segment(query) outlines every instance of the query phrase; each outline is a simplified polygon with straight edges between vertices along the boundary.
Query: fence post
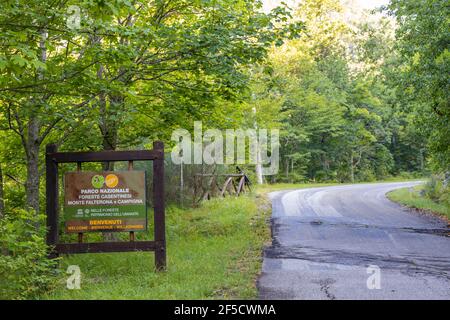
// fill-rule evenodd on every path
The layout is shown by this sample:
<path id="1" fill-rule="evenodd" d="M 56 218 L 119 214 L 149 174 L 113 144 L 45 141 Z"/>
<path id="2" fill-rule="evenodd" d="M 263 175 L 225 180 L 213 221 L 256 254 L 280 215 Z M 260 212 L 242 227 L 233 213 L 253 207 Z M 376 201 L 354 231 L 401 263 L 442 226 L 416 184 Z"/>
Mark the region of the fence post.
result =
<path id="1" fill-rule="evenodd" d="M 165 203 L 164 180 L 164 144 L 160 141 L 155 141 L 153 144 L 153 149 L 159 152 L 159 156 L 153 162 L 153 184 L 154 206 L 154 228 L 155 240 L 158 245 L 155 251 L 155 265 L 157 270 L 164 270 L 166 267 L 166 251 L 165 228 Z"/>
<path id="2" fill-rule="evenodd" d="M 48 246 L 51 246 L 51 251 L 49 254 L 49 258 L 55 258 L 58 254 L 54 252 L 54 248 L 58 242 L 58 214 L 59 210 L 58 191 L 58 164 L 51 158 L 50 153 L 57 153 L 57 146 L 54 144 L 50 144 L 46 146 L 46 207 L 47 219 L 46 223 L 47 229 L 47 233 L 46 242 Z"/>

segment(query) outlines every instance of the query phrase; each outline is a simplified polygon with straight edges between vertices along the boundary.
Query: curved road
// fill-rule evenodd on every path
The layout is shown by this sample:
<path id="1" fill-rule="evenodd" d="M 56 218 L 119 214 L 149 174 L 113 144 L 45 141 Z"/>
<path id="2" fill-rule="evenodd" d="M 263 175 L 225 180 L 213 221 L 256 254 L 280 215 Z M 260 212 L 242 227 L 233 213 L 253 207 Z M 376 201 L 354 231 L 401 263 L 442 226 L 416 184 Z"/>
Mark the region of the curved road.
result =
<path id="1" fill-rule="evenodd" d="M 296 190 L 270 193 L 273 208 L 272 225 L 273 244 L 265 250 L 262 274 L 258 282 L 260 298 L 267 299 L 450 299 L 450 249 L 449 226 L 442 220 L 421 214 L 403 207 L 388 200 L 385 195 L 388 191 L 398 188 L 415 186 L 420 182 L 350 185 Z"/>

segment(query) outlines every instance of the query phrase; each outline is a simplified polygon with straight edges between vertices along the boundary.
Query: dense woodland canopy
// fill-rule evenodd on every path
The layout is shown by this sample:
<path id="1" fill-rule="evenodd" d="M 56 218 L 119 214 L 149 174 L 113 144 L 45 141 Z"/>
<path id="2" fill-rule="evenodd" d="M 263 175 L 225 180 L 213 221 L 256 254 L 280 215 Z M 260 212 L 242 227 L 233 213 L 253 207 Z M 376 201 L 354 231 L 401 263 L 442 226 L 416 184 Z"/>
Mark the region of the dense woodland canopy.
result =
<path id="1" fill-rule="evenodd" d="M 42 0 L 3 0 L 0 5 L 0 197 L 0 214 L 19 208 L 30 208 L 37 212 L 43 208 L 44 145 L 55 142 L 61 150 L 113 150 L 147 148 L 156 139 L 166 141 L 170 149 L 170 135 L 176 127 L 192 130 L 194 120 L 202 120 L 205 128 L 253 128 L 255 121 L 260 128 L 281 128 L 281 169 L 278 175 L 266 178 L 270 181 L 368 181 L 406 173 L 444 172 L 448 170 L 450 157 L 449 104 L 449 5 L 445 0 L 393 0 L 390 5 L 373 15 L 341 4 L 338 0 L 305 0 L 296 8 L 279 7 L 268 13 L 262 12 L 260 1 L 246 0 L 185 1 L 181 0 L 155 0 L 151 1 L 111 0 L 50 1 Z M 80 12 L 80 25 L 76 26 L 76 14 Z"/>

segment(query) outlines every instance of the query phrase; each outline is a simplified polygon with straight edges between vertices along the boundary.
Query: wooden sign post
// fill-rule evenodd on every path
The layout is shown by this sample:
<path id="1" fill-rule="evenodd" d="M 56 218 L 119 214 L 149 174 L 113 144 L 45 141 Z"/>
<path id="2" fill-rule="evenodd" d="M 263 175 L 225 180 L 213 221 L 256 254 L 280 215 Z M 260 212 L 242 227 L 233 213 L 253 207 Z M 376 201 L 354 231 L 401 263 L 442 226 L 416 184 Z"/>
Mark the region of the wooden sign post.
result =
<path id="1" fill-rule="evenodd" d="M 153 150 L 129 151 L 75 152 L 58 153 L 56 145 L 51 144 L 46 146 L 46 192 L 47 234 L 47 244 L 52 248 L 51 257 L 55 257 L 61 254 L 139 251 L 155 251 L 155 265 L 157 270 L 164 270 L 166 266 L 165 215 L 164 186 L 164 144 L 158 141 L 153 144 Z M 99 162 L 128 161 L 129 165 L 128 170 L 133 170 L 133 161 L 147 161 L 153 161 L 153 194 L 154 216 L 154 241 L 135 241 L 134 232 L 147 229 L 143 225 L 142 207 L 135 208 L 136 214 L 136 219 L 118 219 L 107 221 L 88 218 L 93 215 L 90 209 L 83 211 L 83 206 L 99 202 L 84 200 L 77 201 L 81 186 L 92 183 L 92 190 L 101 190 L 105 184 L 107 188 L 120 188 L 120 181 L 133 180 L 133 186 L 142 182 L 142 178 L 137 174 L 121 174 L 108 173 L 105 182 L 103 175 L 86 174 L 81 172 L 81 164 L 85 162 Z M 66 226 L 66 230 L 72 230 L 78 233 L 78 243 L 59 243 L 59 206 L 58 163 L 77 163 L 77 172 L 81 174 L 76 178 L 76 173 L 72 173 L 71 179 L 80 185 L 70 195 L 71 202 L 65 201 L 65 206 L 74 205 L 79 207 L 69 208 L 78 211 L 72 213 L 73 219 Z M 103 224 L 105 229 L 101 231 L 130 231 L 130 241 L 124 242 L 103 242 L 83 243 L 83 232 L 100 231 L 100 226 L 94 227 L 95 224 Z M 102 203 L 103 207 L 109 203 L 114 204 L 116 211 L 124 210 L 124 204 L 130 204 L 132 199 L 135 203 L 140 203 L 146 196 L 140 195 L 138 191 L 127 188 L 113 190 L 122 193 L 123 197 L 130 200 L 126 203 L 125 201 L 107 202 Z M 82 199 L 95 199 L 95 197 L 85 197 Z M 102 210 L 96 209 L 98 214 Z M 79 220 L 76 213 L 79 213 Z"/>

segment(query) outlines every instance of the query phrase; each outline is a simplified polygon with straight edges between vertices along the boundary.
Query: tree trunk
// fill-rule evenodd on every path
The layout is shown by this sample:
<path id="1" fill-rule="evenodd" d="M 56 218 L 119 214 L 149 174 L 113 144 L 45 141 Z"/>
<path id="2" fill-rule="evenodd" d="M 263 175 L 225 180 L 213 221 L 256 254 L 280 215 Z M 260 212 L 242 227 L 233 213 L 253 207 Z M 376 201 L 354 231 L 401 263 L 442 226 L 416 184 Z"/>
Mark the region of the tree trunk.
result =
<path id="1" fill-rule="evenodd" d="M 107 105 L 107 96 L 103 91 L 99 95 L 99 113 L 100 111 L 99 127 L 102 137 L 102 144 L 103 150 L 112 151 L 116 150 L 117 140 L 117 136 L 113 133 L 118 131 L 115 128 L 115 123 L 110 119 L 110 115 L 112 103 L 110 103 L 110 110 L 108 110 Z M 103 162 L 103 171 L 110 171 L 114 170 L 114 162 Z M 98 79 L 103 79 L 103 75 L 104 69 L 103 65 L 99 65 L 97 72 Z M 95 41 L 100 41 L 100 38 Z"/>
<path id="2" fill-rule="evenodd" d="M 109 111 L 106 107 L 106 102 L 104 99 L 100 103 L 101 122 L 100 127 L 101 132 L 102 136 L 102 143 L 103 149 L 108 151 L 112 151 L 116 150 L 118 141 L 117 120 L 118 108 L 122 108 L 123 104 L 123 97 L 117 96 L 110 96 L 110 106 Z M 110 171 L 114 170 L 114 165 L 113 161 L 108 163 L 104 163 L 103 169 L 106 171 Z"/>
<path id="3" fill-rule="evenodd" d="M 39 136 L 40 122 L 35 115 L 32 115 L 28 123 L 28 128 L 26 148 L 27 162 L 27 177 L 25 187 L 26 185 L 26 204 L 28 209 L 33 209 L 37 215 L 39 212 L 39 187 L 40 183 L 39 170 L 39 153 L 40 147 Z"/>
<path id="4" fill-rule="evenodd" d="M 286 179 L 289 179 L 289 158 L 286 158 L 285 161 L 285 171 Z"/>
<path id="5" fill-rule="evenodd" d="M 4 195 L 3 182 L 3 178 L 2 167 L 0 163 L 0 219 L 3 218 L 4 214 L 5 214 L 4 209 L 5 209 L 4 204 Z"/>
<path id="6" fill-rule="evenodd" d="M 354 159 L 353 152 L 351 152 L 350 161 L 350 170 L 351 182 L 354 183 Z"/>
<path id="7" fill-rule="evenodd" d="M 258 134 L 258 127 L 256 115 L 256 109 L 255 106 L 252 110 L 254 115 L 254 127 L 256 134 L 256 159 L 255 172 L 257 183 L 259 185 L 263 184 L 263 177 L 262 162 L 261 149 Z"/>
<path id="8" fill-rule="evenodd" d="M 258 144 L 257 149 L 257 161 L 255 171 L 257 182 L 259 185 L 263 184 L 263 183 L 262 164 L 261 163 L 261 155 L 259 146 L 259 142 Z"/>
<path id="9" fill-rule="evenodd" d="M 117 119 L 118 109 L 123 107 L 124 100 L 122 96 L 109 96 L 110 103 L 109 110 L 107 109 L 105 96 L 102 96 L 100 103 L 100 107 L 101 121 L 100 128 L 102 135 L 102 141 L 103 149 L 109 151 L 115 151 L 117 147 L 118 138 L 117 123 Z M 103 232 L 103 239 L 106 241 L 117 241 L 118 239 L 115 233 L 109 232 Z M 103 171 L 114 171 L 114 162 L 105 162 L 103 165 Z"/>
<path id="10" fill-rule="evenodd" d="M 32 209 L 37 215 L 39 212 L 39 188 L 40 184 L 39 169 L 39 152 L 41 143 L 39 133 L 40 133 L 41 123 L 38 116 L 37 108 L 43 103 L 45 98 L 39 98 L 33 99 L 32 107 L 33 109 L 29 111 L 30 113 L 29 120 L 27 126 L 27 137 L 25 145 L 27 161 L 27 177 L 25 186 L 26 188 L 26 205 L 28 209 Z M 40 62 L 46 63 L 47 59 L 47 52 L 46 43 L 48 35 L 46 30 L 40 30 L 41 38 L 39 43 L 40 53 Z M 38 67 L 37 74 L 37 78 L 40 80 L 44 80 L 44 69 Z"/>
<path id="11" fill-rule="evenodd" d="M 422 147 L 420 150 L 420 170 L 423 175 L 424 172 L 424 150 Z"/>

